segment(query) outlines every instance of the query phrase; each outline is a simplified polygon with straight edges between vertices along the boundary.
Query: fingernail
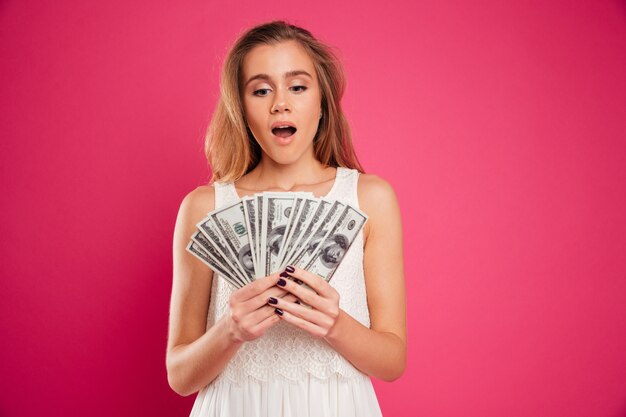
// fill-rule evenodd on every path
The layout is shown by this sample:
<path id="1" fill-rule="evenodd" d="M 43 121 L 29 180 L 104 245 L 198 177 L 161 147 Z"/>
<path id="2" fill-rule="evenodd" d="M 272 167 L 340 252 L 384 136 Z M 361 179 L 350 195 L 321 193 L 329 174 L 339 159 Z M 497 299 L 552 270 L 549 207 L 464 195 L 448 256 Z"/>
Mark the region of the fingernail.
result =
<path id="1" fill-rule="evenodd" d="M 290 273 L 291 273 L 295 272 L 295 268 L 293 266 L 289 265 L 286 267 L 286 271 Z"/>
<path id="2" fill-rule="evenodd" d="M 277 299 L 273 297 L 270 297 L 268 301 L 270 305 L 271 304 L 277 304 Z"/>
<path id="3" fill-rule="evenodd" d="M 286 281 L 285 280 L 281 278 L 281 279 L 278 280 L 277 284 L 280 286 L 284 286 L 286 285 Z"/>
<path id="4" fill-rule="evenodd" d="M 278 308 L 276 308 L 275 311 L 275 313 L 281 316 L 284 314 L 282 310 Z"/>
<path id="5" fill-rule="evenodd" d="M 284 278 L 291 276 L 286 272 L 283 272 L 278 276 L 282 277 L 286 277 Z"/>

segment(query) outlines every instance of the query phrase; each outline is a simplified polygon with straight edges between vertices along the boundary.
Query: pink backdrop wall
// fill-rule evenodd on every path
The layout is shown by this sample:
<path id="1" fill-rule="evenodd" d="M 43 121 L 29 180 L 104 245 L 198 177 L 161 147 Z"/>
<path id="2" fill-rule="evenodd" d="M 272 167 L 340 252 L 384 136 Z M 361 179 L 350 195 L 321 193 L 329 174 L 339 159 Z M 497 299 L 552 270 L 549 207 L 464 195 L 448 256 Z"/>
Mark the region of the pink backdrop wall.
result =
<path id="1" fill-rule="evenodd" d="M 322 0 L 299 5 L 293 2 L 157 1 L 4 1 L 0 5 L 0 148 L 1 196 L 0 416 L 93 416 L 188 415 L 194 397 L 180 397 L 168 388 L 164 363 L 171 276 L 171 238 L 178 205 L 186 193 L 209 178 L 202 152 L 202 137 L 217 97 L 219 67 L 227 48 L 242 28 L 278 17 L 304 26 L 340 50 L 349 76 L 344 106 L 352 124 L 357 149 L 367 170 L 389 180 L 399 193 L 405 229 L 409 338 L 409 360 L 405 376 L 392 384 L 374 381 L 385 416 L 626 416 L 626 4 L 622 1 L 465 1 L 341 2 Z"/>

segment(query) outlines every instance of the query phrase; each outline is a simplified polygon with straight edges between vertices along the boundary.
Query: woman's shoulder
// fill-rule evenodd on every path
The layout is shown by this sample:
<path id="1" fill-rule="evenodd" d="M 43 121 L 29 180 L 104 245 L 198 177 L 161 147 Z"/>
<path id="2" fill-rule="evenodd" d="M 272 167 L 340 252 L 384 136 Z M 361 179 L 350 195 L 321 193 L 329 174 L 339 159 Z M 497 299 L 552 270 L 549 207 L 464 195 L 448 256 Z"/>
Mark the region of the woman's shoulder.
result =
<path id="1" fill-rule="evenodd" d="M 200 214 L 204 216 L 207 213 L 213 210 L 215 206 L 215 191 L 213 185 L 203 185 L 198 187 L 186 194 L 181 203 L 181 212 L 185 212 L 195 217 Z"/>
<path id="2" fill-rule="evenodd" d="M 398 212 L 398 202 L 395 190 L 389 182 L 379 176 L 371 174 L 360 174 L 358 182 L 357 191 L 359 206 L 368 216 L 375 223 L 377 218 L 386 218 L 389 214 L 394 214 Z"/>
<path id="3" fill-rule="evenodd" d="M 389 182 L 377 175 L 360 173 L 357 189 L 359 200 L 359 205 L 363 207 L 375 206 L 385 202 L 393 203 L 397 201 L 395 190 Z"/>
<path id="4" fill-rule="evenodd" d="M 370 174 L 360 174 L 357 188 L 357 192 L 359 203 L 359 208 L 368 216 L 368 220 L 365 224 L 364 231 L 365 243 L 368 242 L 372 229 L 378 230 L 393 227 L 392 221 L 399 218 L 399 205 L 395 191 L 389 182 L 376 175 Z"/>

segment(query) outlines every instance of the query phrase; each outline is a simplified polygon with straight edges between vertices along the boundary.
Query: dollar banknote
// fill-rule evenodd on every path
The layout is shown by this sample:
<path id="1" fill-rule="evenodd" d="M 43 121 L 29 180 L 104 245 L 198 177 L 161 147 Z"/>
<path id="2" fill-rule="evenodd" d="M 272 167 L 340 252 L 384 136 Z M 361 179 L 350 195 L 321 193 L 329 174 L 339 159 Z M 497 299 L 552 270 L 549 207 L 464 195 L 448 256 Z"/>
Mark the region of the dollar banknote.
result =
<path id="1" fill-rule="evenodd" d="M 260 269 L 260 265 L 259 263 L 257 242 L 258 236 L 257 230 L 259 226 L 258 222 L 256 200 L 254 197 L 244 197 L 242 201 L 244 209 L 244 214 L 248 227 L 251 253 L 256 279 L 263 276 L 259 275 Z"/>
<path id="2" fill-rule="evenodd" d="M 300 216 L 303 207 L 302 204 L 305 198 L 300 196 L 296 195 L 294 199 L 294 203 L 292 209 L 292 221 L 289 222 L 285 231 L 285 241 L 281 248 L 277 258 L 278 258 L 278 262 L 282 262 L 282 260 L 292 237 L 295 224 Z"/>
<path id="3" fill-rule="evenodd" d="M 286 238 L 285 231 L 293 215 L 293 208 L 295 197 L 292 193 L 264 193 L 263 198 L 264 215 L 263 220 L 261 242 L 262 250 L 264 254 L 263 276 L 268 275 L 275 270 L 277 259 Z"/>
<path id="4" fill-rule="evenodd" d="M 256 240 L 255 244 L 257 260 L 257 264 L 259 267 L 259 275 L 260 277 L 264 276 L 261 270 L 261 266 L 264 265 L 264 257 L 262 252 L 261 241 L 261 230 L 263 219 L 263 193 L 258 193 L 254 195 L 254 196 L 257 215 Z"/>

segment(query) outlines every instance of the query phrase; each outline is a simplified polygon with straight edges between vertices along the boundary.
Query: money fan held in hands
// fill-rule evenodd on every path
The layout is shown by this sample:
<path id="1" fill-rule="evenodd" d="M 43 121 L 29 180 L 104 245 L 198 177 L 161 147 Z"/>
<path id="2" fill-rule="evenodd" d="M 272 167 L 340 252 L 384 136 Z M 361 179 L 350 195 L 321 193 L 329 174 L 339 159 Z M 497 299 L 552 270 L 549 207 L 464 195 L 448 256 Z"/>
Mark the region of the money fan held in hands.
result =
<path id="1" fill-rule="evenodd" d="M 260 193 L 244 202 L 240 200 L 233 204 L 210 213 L 196 225 L 197 229 L 186 249 L 234 286 L 240 288 L 254 279 L 266 276 L 282 270 L 289 264 L 314 272 L 327 281 L 331 278 L 346 253 L 367 220 L 367 215 L 351 205 L 326 199 L 315 198 L 312 193 Z M 256 206 L 257 197 L 262 205 L 261 211 Z M 257 222 L 256 212 L 262 215 Z"/>
<path id="2" fill-rule="evenodd" d="M 279 20 L 254 27 L 241 34 L 224 60 L 219 99 L 206 136 L 206 153 L 212 173 L 211 182 L 190 192 L 181 203 L 174 232 L 173 279 L 166 360 L 168 381 L 173 390 L 184 396 L 197 393 L 190 416 L 269 417 L 311 416 L 320 417 L 370 417 L 383 415 L 369 377 L 392 381 L 404 372 L 406 351 L 405 298 L 400 211 L 394 189 L 377 175 L 365 174 L 353 149 L 350 129 L 340 103 L 346 86 L 341 63 L 331 48 L 314 37 L 308 30 Z"/>

